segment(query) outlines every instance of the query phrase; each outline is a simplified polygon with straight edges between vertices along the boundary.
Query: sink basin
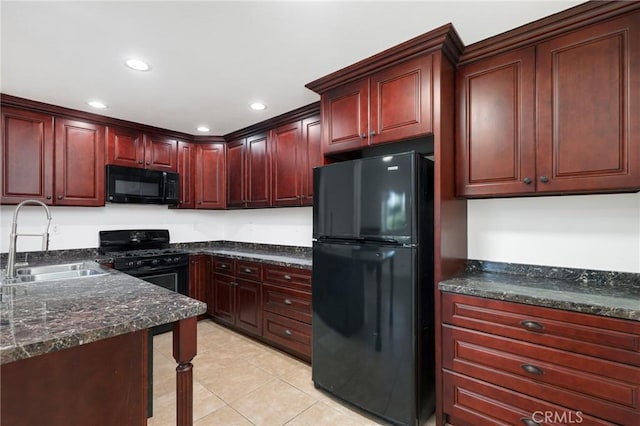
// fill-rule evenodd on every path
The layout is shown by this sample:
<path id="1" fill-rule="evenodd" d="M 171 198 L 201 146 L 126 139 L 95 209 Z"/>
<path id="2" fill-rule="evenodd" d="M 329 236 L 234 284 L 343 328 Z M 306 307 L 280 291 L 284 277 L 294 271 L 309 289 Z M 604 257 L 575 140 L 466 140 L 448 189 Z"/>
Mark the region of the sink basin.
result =
<path id="1" fill-rule="evenodd" d="M 48 281 L 99 276 L 109 274 L 97 264 L 93 262 L 75 262 L 77 263 L 60 264 L 18 268 L 16 271 L 16 278 L 15 282 L 19 282 L 23 283 L 30 282 Z"/>

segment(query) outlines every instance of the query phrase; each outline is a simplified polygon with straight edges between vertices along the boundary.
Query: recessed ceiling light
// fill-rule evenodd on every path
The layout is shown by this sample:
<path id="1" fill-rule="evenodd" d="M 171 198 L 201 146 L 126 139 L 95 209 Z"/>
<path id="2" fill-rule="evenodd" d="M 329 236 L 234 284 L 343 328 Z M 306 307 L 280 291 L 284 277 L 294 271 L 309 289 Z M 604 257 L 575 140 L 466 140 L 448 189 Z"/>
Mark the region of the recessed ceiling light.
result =
<path id="1" fill-rule="evenodd" d="M 98 101 L 88 101 L 87 104 L 94 108 L 102 109 L 106 109 L 107 107 L 107 105 L 102 102 Z"/>
<path id="2" fill-rule="evenodd" d="M 197 126 L 197 131 L 202 132 L 209 132 L 210 130 L 210 128 L 206 126 L 199 126 L 198 128 Z"/>
<path id="3" fill-rule="evenodd" d="M 135 70 L 140 71 L 147 71 L 150 69 L 150 65 L 143 61 L 139 59 L 131 58 L 133 59 L 129 59 L 125 62 L 127 66 Z"/>
<path id="4" fill-rule="evenodd" d="M 259 110 L 263 110 L 266 109 L 266 105 L 262 103 L 258 102 L 254 102 L 249 105 L 251 109 L 259 111 Z"/>

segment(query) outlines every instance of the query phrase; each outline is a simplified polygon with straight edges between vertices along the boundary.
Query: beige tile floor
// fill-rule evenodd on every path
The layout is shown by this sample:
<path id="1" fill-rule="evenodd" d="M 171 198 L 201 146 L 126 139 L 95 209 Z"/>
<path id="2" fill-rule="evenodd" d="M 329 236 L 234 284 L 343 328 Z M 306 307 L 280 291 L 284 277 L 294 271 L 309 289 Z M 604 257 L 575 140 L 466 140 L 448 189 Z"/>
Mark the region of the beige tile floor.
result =
<path id="1" fill-rule="evenodd" d="M 386 423 L 344 405 L 313 387 L 310 366 L 281 352 L 218 325 L 209 320 L 198 322 L 198 353 L 194 361 L 194 426 L 268 425 L 308 426 L 337 425 L 380 425 Z M 154 386 L 154 415 L 148 422 L 149 426 L 175 426 L 175 362 L 172 356 L 172 333 L 165 333 L 154 338 Z M 427 426 L 435 426 L 435 418 L 428 420 Z"/>

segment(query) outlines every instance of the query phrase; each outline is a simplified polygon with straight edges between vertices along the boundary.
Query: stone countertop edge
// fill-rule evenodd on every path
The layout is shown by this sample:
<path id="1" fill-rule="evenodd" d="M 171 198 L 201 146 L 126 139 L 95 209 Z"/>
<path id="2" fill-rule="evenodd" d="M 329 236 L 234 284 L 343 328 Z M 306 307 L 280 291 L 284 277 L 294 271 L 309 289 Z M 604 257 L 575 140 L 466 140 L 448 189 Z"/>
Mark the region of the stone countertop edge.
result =
<path id="1" fill-rule="evenodd" d="M 312 269 L 312 262 L 309 256 L 294 256 L 283 254 L 271 254 L 260 252 L 256 252 L 240 249 L 227 249 L 213 248 L 209 249 L 203 248 L 187 249 L 192 254 L 206 254 L 230 258 L 240 260 L 256 261 L 273 265 L 303 269 Z"/>
<path id="2" fill-rule="evenodd" d="M 538 266 L 534 265 L 502 264 L 495 262 L 469 261 L 466 271 L 439 283 L 438 287 L 442 291 L 539 306 L 630 320 L 640 321 L 640 274 Z"/>
<path id="3" fill-rule="evenodd" d="M 4 285 L 0 288 L 3 297 L 0 303 L 0 365 L 109 338 L 196 316 L 206 312 L 206 304 L 112 269 L 108 275 L 75 279 L 20 284 Z"/>

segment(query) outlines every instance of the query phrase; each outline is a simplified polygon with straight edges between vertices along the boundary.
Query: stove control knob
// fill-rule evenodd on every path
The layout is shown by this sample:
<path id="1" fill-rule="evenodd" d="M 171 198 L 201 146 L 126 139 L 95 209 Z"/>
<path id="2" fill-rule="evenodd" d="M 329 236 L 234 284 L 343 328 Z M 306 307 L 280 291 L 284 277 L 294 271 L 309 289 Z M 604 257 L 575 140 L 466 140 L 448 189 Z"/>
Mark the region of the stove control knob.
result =
<path id="1" fill-rule="evenodd" d="M 135 261 L 129 261 L 128 263 L 127 261 L 127 266 L 132 267 L 133 267 L 135 263 L 133 262 Z"/>
<path id="2" fill-rule="evenodd" d="M 173 260 L 175 262 L 179 262 L 180 260 L 180 258 L 178 257 L 174 257 Z"/>
<path id="3" fill-rule="evenodd" d="M 159 260 L 157 259 L 153 259 L 151 262 L 152 265 L 157 265 L 159 262 Z"/>
<path id="4" fill-rule="evenodd" d="M 138 260 L 137 262 L 136 260 L 136 265 L 138 266 L 142 266 L 144 262 L 142 260 Z"/>

